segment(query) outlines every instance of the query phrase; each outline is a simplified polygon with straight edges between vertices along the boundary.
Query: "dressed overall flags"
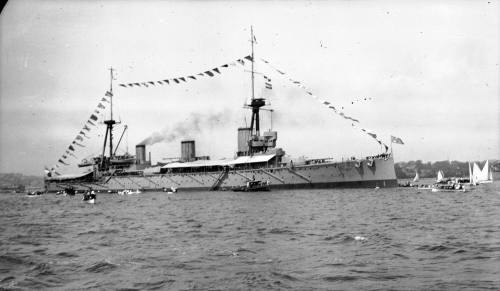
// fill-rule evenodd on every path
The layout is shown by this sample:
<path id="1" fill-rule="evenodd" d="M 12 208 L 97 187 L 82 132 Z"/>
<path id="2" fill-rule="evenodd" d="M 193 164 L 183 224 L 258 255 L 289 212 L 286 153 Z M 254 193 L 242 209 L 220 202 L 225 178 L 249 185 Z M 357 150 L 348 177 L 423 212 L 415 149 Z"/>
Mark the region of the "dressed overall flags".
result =
<path id="1" fill-rule="evenodd" d="M 396 136 L 391 136 L 391 143 L 394 143 L 404 145 L 404 143 L 401 138 L 395 137 Z"/>

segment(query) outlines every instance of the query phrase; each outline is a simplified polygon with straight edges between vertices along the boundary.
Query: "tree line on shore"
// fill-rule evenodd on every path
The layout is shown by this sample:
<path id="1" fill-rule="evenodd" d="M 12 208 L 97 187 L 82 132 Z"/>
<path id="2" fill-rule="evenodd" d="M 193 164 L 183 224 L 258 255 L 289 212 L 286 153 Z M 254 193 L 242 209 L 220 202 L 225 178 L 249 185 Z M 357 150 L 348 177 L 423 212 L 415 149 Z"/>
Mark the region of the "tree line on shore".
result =
<path id="1" fill-rule="evenodd" d="M 443 171 L 445 177 L 469 177 L 469 162 L 453 161 L 449 161 L 423 162 L 420 160 L 415 161 L 401 162 L 395 163 L 395 171 L 397 179 L 407 179 L 415 177 L 415 172 L 419 173 L 420 178 L 435 178 L 439 170 Z M 500 161 L 496 160 L 490 160 L 489 162 L 493 171 L 500 171 Z M 486 161 L 476 161 L 482 170 Z M 471 162 L 471 168 L 472 166 L 473 162 Z"/>
<path id="2" fill-rule="evenodd" d="M 9 190 L 18 190 L 23 191 L 27 187 L 39 187 L 43 186 L 43 176 L 29 176 L 18 173 L 0 173 L 0 189 Z"/>

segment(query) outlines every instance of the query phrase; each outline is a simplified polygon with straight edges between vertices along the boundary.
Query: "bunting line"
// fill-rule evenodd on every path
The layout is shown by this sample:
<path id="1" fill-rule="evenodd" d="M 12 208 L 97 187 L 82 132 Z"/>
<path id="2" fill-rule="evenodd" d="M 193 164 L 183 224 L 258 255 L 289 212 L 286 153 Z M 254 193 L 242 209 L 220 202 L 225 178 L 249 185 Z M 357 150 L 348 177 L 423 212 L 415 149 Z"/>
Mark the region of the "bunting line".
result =
<path id="1" fill-rule="evenodd" d="M 285 78 L 285 79 L 294 85 L 302 89 L 310 96 L 316 100 L 323 105 L 330 109 L 336 114 L 347 120 L 349 120 L 356 123 L 350 123 L 353 127 L 357 128 L 358 127 L 354 125 L 360 123 L 359 119 L 349 116 L 334 106 L 333 106 L 331 102 L 322 99 L 317 96 L 309 89 L 299 81 L 293 79 L 289 77 Z M 378 139 L 376 134 L 363 128 L 359 128 L 363 132 L 374 139 L 380 145 L 385 147 L 386 153 L 389 148 L 385 143 Z M 288 75 L 285 72 L 273 66 L 270 62 L 266 60 L 261 58 L 260 60 L 275 71 L 284 77 Z"/>
<path id="2" fill-rule="evenodd" d="M 264 75 L 263 76 L 266 90 L 267 89 L 272 90 L 272 86 L 271 79 Z"/>
<path id="3" fill-rule="evenodd" d="M 66 166 L 70 165 L 66 161 L 69 156 L 78 159 L 78 157 L 75 153 L 78 149 L 86 147 L 84 144 L 86 140 L 91 138 L 86 134 L 91 131 L 92 127 L 95 127 L 98 120 L 100 116 L 98 115 L 102 110 L 106 109 L 106 104 L 111 102 L 107 99 L 113 96 L 112 95 L 111 91 L 107 91 L 98 103 L 96 108 L 85 123 L 83 127 L 75 137 L 65 151 L 58 160 L 58 163 L 51 168 L 50 171 L 56 173 L 55 169 L 60 167 L 60 164 Z"/>
<path id="4" fill-rule="evenodd" d="M 252 61 L 252 55 L 247 55 L 247 56 L 225 64 L 216 67 L 209 70 L 202 71 L 202 72 L 185 76 L 163 79 L 163 80 L 140 82 L 122 83 L 117 85 L 123 88 L 146 87 L 154 86 L 159 85 L 168 85 L 179 84 L 183 82 L 187 82 L 193 80 L 198 80 L 202 77 L 208 76 L 209 77 L 213 77 L 218 74 L 222 73 L 221 68 L 229 68 L 229 66 L 236 66 L 236 64 L 245 65 L 245 61 Z M 105 101 L 104 99 L 100 101 Z"/>

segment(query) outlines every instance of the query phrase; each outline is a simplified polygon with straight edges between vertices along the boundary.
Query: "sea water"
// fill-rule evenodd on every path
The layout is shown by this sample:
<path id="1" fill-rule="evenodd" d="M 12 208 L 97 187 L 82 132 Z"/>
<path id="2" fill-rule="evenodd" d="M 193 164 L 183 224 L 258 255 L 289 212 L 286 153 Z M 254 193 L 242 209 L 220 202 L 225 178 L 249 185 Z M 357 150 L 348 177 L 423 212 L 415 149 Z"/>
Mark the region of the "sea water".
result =
<path id="1" fill-rule="evenodd" d="M 389 290 L 470 290 L 500 288 L 500 182 L 479 186 L 471 192 L 433 192 L 411 188 L 371 189 L 285 190 L 253 193 L 231 192 L 179 192 L 171 195 L 160 192 L 148 192 L 134 195 L 98 194 L 96 205 L 83 203 L 79 194 L 73 197 L 51 194 L 35 197 L 18 194 L 0 194 L 0 289 L 58 289 L 197 290 L 216 289 L 239 290 Z"/>

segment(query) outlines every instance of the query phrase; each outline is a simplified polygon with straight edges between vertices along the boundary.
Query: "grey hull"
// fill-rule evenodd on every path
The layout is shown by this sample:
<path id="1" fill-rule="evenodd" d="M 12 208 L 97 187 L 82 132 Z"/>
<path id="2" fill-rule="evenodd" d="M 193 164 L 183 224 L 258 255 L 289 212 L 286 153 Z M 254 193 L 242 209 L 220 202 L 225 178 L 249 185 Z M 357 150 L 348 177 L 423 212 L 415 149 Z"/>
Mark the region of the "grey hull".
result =
<path id="1" fill-rule="evenodd" d="M 214 189 L 224 190 L 243 185 L 251 179 L 269 181 L 271 189 L 328 188 L 359 188 L 382 187 L 397 187 L 397 182 L 394 169 L 394 162 L 392 156 L 385 158 L 378 158 L 370 162 L 366 160 L 360 161 L 348 161 L 305 165 L 290 167 L 274 167 L 240 170 L 229 170 L 226 174 L 222 172 L 204 172 L 182 173 L 156 174 L 144 176 L 122 176 L 104 177 L 99 180 L 91 182 L 46 182 L 47 191 L 59 191 L 70 185 L 79 190 L 91 189 L 105 191 L 115 191 L 125 189 L 139 189 L 155 191 L 165 188 L 174 187 L 180 190 L 199 191 Z"/>

